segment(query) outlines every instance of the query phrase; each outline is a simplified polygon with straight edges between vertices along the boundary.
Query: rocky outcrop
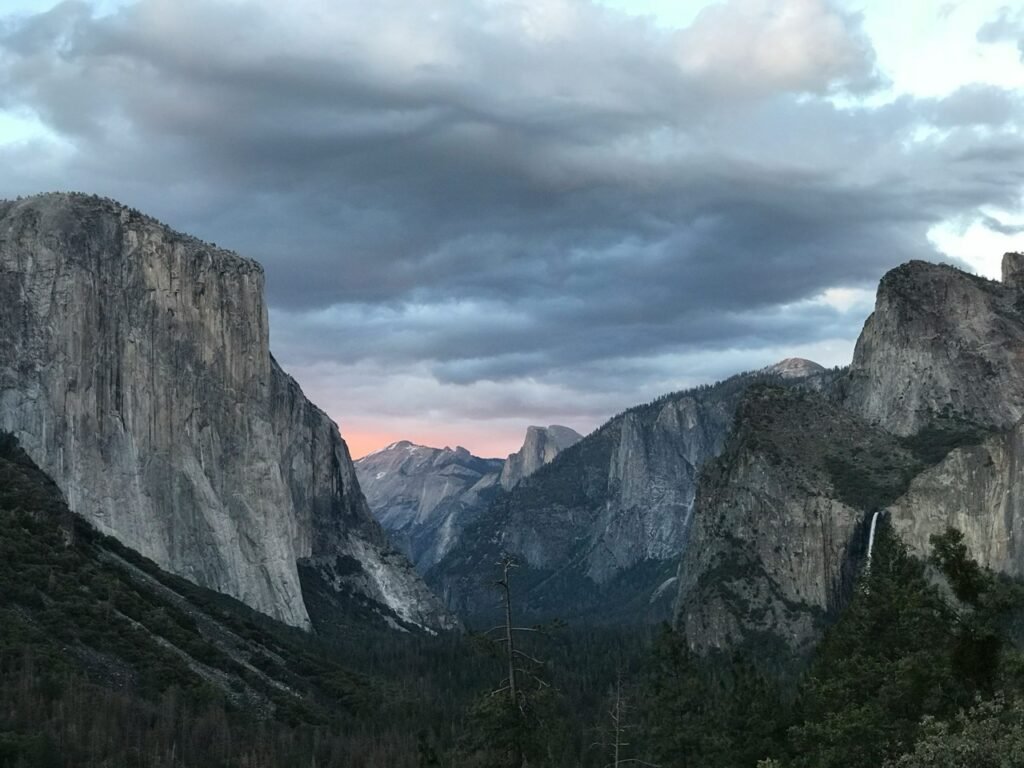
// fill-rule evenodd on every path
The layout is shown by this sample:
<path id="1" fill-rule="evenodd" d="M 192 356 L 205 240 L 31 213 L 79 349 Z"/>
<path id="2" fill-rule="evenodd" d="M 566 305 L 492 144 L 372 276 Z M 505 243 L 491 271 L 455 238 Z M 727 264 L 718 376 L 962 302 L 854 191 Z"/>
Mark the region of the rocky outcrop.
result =
<path id="1" fill-rule="evenodd" d="M 971 554 L 979 563 L 996 571 L 1017 577 L 1024 577 L 1024 423 L 1019 423 L 1012 429 L 991 435 L 977 443 L 954 449 L 938 464 L 923 472 L 911 482 L 908 492 L 887 509 L 889 523 L 913 551 L 925 556 L 930 550 L 930 537 L 951 526 L 960 530 Z"/>
<path id="2" fill-rule="evenodd" d="M 458 610 L 470 615 L 484 610 L 494 602 L 488 586 L 494 561 L 504 552 L 520 560 L 520 609 L 539 615 L 590 621 L 656 620 L 667 617 L 676 590 L 671 585 L 683 547 L 701 466 L 722 450 L 731 426 L 735 407 L 746 388 L 758 380 L 786 383 L 778 373 L 760 372 L 737 376 L 716 385 L 677 393 L 626 411 L 560 454 L 558 458 L 496 501 L 469 526 L 461 544 L 427 574 L 427 580 Z M 790 379 L 790 386 L 811 386 L 811 380 Z"/>
<path id="3" fill-rule="evenodd" d="M 554 460 L 560 453 L 582 439 L 582 435 L 567 427 L 556 425 L 545 427 L 532 426 L 528 427 L 524 443 L 519 451 L 508 456 L 501 471 L 500 484 L 506 490 L 510 490 L 523 479 L 535 473 L 538 469 Z"/>
<path id="4" fill-rule="evenodd" d="M 986 280 L 947 266 L 914 261 L 891 271 L 880 282 L 874 313 L 869 317 L 857 344 L 844 397 L 847 406 L 868 420 L 902 436 L 916 433 L 939 417 L 997 428 L 1008 428 L 1024 415 L 1024 296 L 1019 292 L 1021 255 L 1008 253 L 1004 258 L 1004 283 Z"/>
<path id="5" fill-rule="evenodd" d="M 722 450 L 732 419 L 732 404 L 728 398 L 690 396 L 668 400 L 657 409 L 653 419 L 645 419 L 642 411 L 627 412 L 621 419 L 617 444 L 609 462 L 608 498 L 597 519 L 587 563 L 586 575 L 599 583 L 607 581 L 620 571 L 644 560 L 663 560 L 677 557 L 681 550 L 683 536 L 693 505 L 699 468 Z"/>
<path id="6" fill-rule="evenodd" d="M 772 375 L 776 375 L 783 379 L 803 379 L 820 375 L 826 373 L 826 369 L 818 363 L 802 358 L 787 358 L 763 369 L 761 372 Z"/>
<path id="7" fill-rule="evenodd" d="M 1004 255 L 1001 266 L 1002 283 L 1017 290 L 1024 288 L 1024 253 L 1016 252 L 1009 252 Z"/>
<path id="8" fill-rule="evenodd" d="M 295 626 L 310 627 L 300 571 L 311 572 L 319 583 L 367 602 L 391 619 L 438 629 L 451 622 L 406 561 L 391 550 L 380 527 L 371 519 L 345 444 L 329 417 L 310 403 L 270 356 L 263 270 L 255 262 L 179 234 L 121 205 L 94 197 L 56 194 L 0 205 L 0 407 L 0 429 L 14 433 L 33 460 L 58 483 L 71 508 L 98 528 L 178 575 L 237 598 L 256 609 Z"/>
<path id="9" fill-rule="evenodd" d="M 444 556 L 456 542 L 469 519 L 497 493 L 499 476 L 503 466 L 502 460 L 477 458 L 461 447 L 438 449 L 400 441 L 355 461 L 356 472 L 371 509 L 392 540 L 414 563 L 421 571 L 428 569 Z"/>
<path id="10" fill-rule="evenodd" d="M 504 489 L 508 490 L 552 460 L 563 450 L 581 439 L 577 432 L 565 427 L 555 425 L 548 427 L 529 427 L 521 450 L 509 456 L 507 461 L 475 457 L 462 447 L 440 449 L 416 445 L 408 441 L 396 442 L 355 462 L 357 474 L 374 515 L 391 536 L 391 540 L 413 561 L 421 572 L 428 571 L 459 543 L 466 526 Z"/>
<path id="11" fill-rule="evenodd" d="M 920 467 L 920 460 L 890 434 L 871 426 L 817 393 L 760 386 L 751 389 L 738 410 L 735 431 L 722 455 L 707 467 L 699 488 L 694 518 L 680 566 L 677 620 L 692 646 L 701 652 L 760 644 L 762 653 L 775 646 L 785 656 L 802 654 L 816 642 L 825 626 L 846 601 L 865 542 L 864 535 L 871 512 L 897 497 Z"/>
<path id="12" fill-rule="evenodd" d="M 1024 523 L 1019 496 L 1024 406 L 1024 255 L 1006 254 L 1001 284 L 945 266 L 913 261 L 890 272 L 881 280 L 875 311 L 866 323 L 849 372 L 820 396 L 758 393 L 741 407 L 729 446 L 703 477 L 680 571 L 677 620 L 696 649 L 732 648 L 743 643 L 774 644 L 798 656 L 814 643 L 828 620 L 842 607 L 863 549 L 867 517 L 879 510 L 916 553 L 928 554 L 931 536 L 951 525 L 963 530 L 972 555 L 997 571 L 1024 576 Z"/>

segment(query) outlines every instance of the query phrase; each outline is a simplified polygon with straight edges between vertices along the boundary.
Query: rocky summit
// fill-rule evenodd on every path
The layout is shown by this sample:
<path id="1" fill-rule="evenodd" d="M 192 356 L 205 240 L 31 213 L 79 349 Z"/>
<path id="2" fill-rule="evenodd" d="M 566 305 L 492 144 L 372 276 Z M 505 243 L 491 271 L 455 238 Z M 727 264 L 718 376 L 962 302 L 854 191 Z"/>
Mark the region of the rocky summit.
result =
<path id="1" fill-rule="evenodd" d="M 253 261 L 176 232 L 131 209 L 105 199 L 75 194 L 53 194 L 0 204 L 0 414 L 0 429 L 14 434 L 30 457 L 56 482 L 74 513 L 175 574 L 233 597 L 266 614 L 296 627 L 314 627 L 329 612 L 353 603 L 387 621 L 438 630 L 453 623 L 401 554 L 393 550 L 366 505 L 346 446 L 335 424 L 310 401 L 270 355 L 263 269 Z"/>
<path id="2" fill-rule="evenodd" d="M 971 275 L 949 266 L 913 261 L 887 273 L 879 285 L 875 310 L 866 322 L 855 351 L 845 391 L 846 406 L 866 419 L 902 436 L 916 433 L 939 417 L 999 428 L 1012 427 L 1024 414 L 1024 314 L 1024 296 L 1021 292 L 1021 255 L 1009 253 L 1004 259 L 1002 283 Z"/>
<path id="3" fill-rule="evenodd" d="M 519 451 L 509 455 L 503 466 L 500 477 L 500 485 L 506 490 L 510 490 L 523 479 L 535 473 L 538 469 L 554 460 L 559 454 L 582 439 L 581 435 L 568 427 L 553 425 L 548 427 L 528 426 L 524 443 Z"/>
<path id="4" fill-rule="evenodd" d="M 504 460 L 475 457 L 462 447 L 440 449 L 399 441 L 359 459 L 355 464 L 358 477 L 374 515 L 421 572 L 428 571 L 459 543 L 466 526 L 504 489 L 508 490 L 555 458 L 582 437 L 569 427 L 553 425 L 548 427 L 529 426 L 521 449 Z"/>
<path id="5" fill-rule="evenodd" d="M 394 541 L 420 569 L 427 569 L 444 556 L 457 540 L 468 518 L 497 492 L 503 460 L 477 458 L 461 447 L 440 449 L 399 441 L 355 461 L 356 472 L 373 513 Z"/>
<path id="6" fill-rule="evenodd" d="M 697 495 L 694 523 L 688 534 L 679 574 L 677 621 L 692 646 L 702 651 L 728 649 L 769 638 L 799 653 L 809 651 L 849 597 L 866 541 L 867 510 L 876 509 L 898 497 L 923 463 L 892 434 L 868 424 L 819 393 L 757 385 L 746 392 L 737 412 L 735 429 L 723 454 L 705 468 Z"/>
<path id="7" fill-rule="evenodd" d="M 784 379 L 795 379 L 812 377 L 825 373 L 826 369 L 818 363 L 802 358 L 788 358 L 762 369 L 764 373 L 776 375 Z"/>
<path id="8" fill-rule="evenodd" d="M 928 554 L 931 537 L 952 526 L 962 531 L 970 556 L 1001 573 L 1024 576 L 1024 512 L 1019 501 L 1022 418 L 1024 414 L 1024 255 L 1006 254 L 1000 283 L 945 266 L 913 261 L 891 271 L 881 281 L 875 310 L 864 325 L 850 370 L 816 394 L 753 389 L 746 394 L 724 452 L 703 474 L 680 568 L 677 622 L 693 647 L 703 651 L 750 646 L 775 649 L 782 655 L 805 656 L 849 599 L 854 580 L 863 564 L 872 519 L 892 528 L 918 556 Z"/>
<path id="9" fill-rule="evenodd" d="M 496 499 L 469 524 L 463 537 L 438 564 L 426 572 L 427 580 L 456 610 L 467 616 L 489 613 L 495 601 L 492 588 L 494 563 L 505 553 L 513 556 L 520 562 L 518 608 L 541 618 L 560 617 L 588 623 L 611 623 L 659 620 L 668 617 L 676 592 L 676 569 L 683 550 L 701 467 L 723 450 L 742 392 L 758 381 L 818 389 L 835 374 L 809 363 L 785 369 L 802 368 L 812 373 L 808 377 L 787 376 L 773 369 L 738 375 L 718 384 L 667 395 L 651 403 L 627 410 L 561 453 L 555 460 Z"/>

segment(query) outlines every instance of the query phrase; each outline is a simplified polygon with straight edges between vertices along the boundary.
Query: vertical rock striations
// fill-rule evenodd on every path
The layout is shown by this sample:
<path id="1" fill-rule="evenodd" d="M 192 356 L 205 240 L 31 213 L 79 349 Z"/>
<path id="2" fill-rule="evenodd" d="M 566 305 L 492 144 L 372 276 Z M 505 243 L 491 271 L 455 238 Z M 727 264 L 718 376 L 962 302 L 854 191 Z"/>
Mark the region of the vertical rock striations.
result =
<path id="1" fill-rule="evenodd" d="M 735 376 L 718 384 L 665 396 L 654 402 L 628 410 L 561 453 L 555 460 L 499 497 L 471 523 L 459 544 L 427 574 L 428 580 L 463 614 L 484 613 L 493 602 L 487 584 L 495 561 L 502 552 L 519 558 L 523 569 L 518 572 L 520 608 L 542 618 L 556 616 L 591 622 L 658 620 L 668 615 L 674 594 L 675 575 L 693 505 L 699 472 L 704 463 L 721 452 L 732 424 L 734 410 L 746 388 L 758 381 L 773 381 L 791 386 L 816 388 L 833 375 L 806 361 L 785 368 L 811 370 L 811 377 L 788 376 L 774 369 Z"/>
<path id="2" fill-rule="evenodd" d="M 1024 505 L 1021 501 L 1024 464 L 1024 255 L 1006 254 L 1001 284 L 943 266 L 913 261 L 889 272 L 880 283 L 875 311 L 865 324 L 849 374 L 821 396 L 756 393 L 741 407 L 729 446 L 703 477 L 681 567 L 677 620 L 694 646 L 703 650 L 755 643 L 763 650 L 771 642 L 788 654 L 806 652 L 843 601 L 866 541 L 866 523 L 875 511 L 887 509 L 886 519 L 917 554 L 928 554 L 931 536 L 951 525 L 962 529 L 972 555 L 999 572 L 1024 576 Z"/>
<path id="3" fill-rule="evenodd" d="M 498 480 L 503 464 L 502 460 L 477 458 L 461 447 L 440 449 L 416 445 L 408 441 L 399 441 L 354 462 L 358 477 L 374 515 L 395 542 L 421 571 L 427 570 L 442 558 L 457 542 L 468 520 L 499 491 Z"/>
<path id="4" fill-rule="evenodd" d="M 1001 266 L 1002 284 L 1019 291 L 1024 288 L 1024 253 L 1016 252 L 1009 252 L 1004 255 Z"/>
<path id="5" fill-rule="evenodd" d="M 930 537 L 952 526 L 963 532 L 970 554 L 984 566 L 1015 577 L 1024 577 L 1024 423 L 1018 423 L 1013 429 L 993 434 L 978 443 L 955 448 L 938 464 L 923 472 L 913 480 L 907 492 L 888 509 L 888 519 L 893 528 L 916 553 L 925 554 L 930 551 Z"/>
<path id="6" fill-rule="evenodd" d="M 581 435 L 568 427 L 553 425 L 548 427 L 528 426 L 524 443 L 519 451 L 508 456 L 501 471 L 500 484 L 506 490 L 510 490 L 523 479 L 535 473 L 538 469 L 554 460 L 560 453 L 582 439 Z"/>
<path id="7" fill-rule="evenodd" d="M 707 467 L 701 481 L 694 517 L 680 568 L 677 620 L 692 646 L 702 651 L 733 648 L 746 644 L 759 646 L 763 655 L 773 646 L 784 656 L 806 652 L 818 638 L 827 621 L 839 610 L 850 590 L 870 512 L 897 497 L 920 466 L 919 460 L 893 436 L 868 424 L 816 393 L 760 386 L 750 389 L 738 410 L 735 430 L 724 453 Z"/>
<path id="8" fill-rule="evenodd" d="M 345 444 L 329 417 L 310 403 L 270 356 L 262 270 L 257 263 L 177 233 L 127 208 L 93 196 L 54 194 L 0 205 L 0 414 L 0 429 L 16 433 L 29 456 L 57 482 L 74 512 L 172 572 L 232 596 L 269 615 L 301 628 L 311 626 L 300 579 L 300 567 L 313 570 L 321 580 L 409 623 L 439 628 L 450 621 L 407 563 L 390 551 L 382 531 L 370 518 Z M 359 568 L 341 567 L 348 557 L 359 561 Z"/>
<path id="9" fill-rule="evenodd" d="M 1016 423 L 1024 414 L 1024 298 L 1019 291 L 1021 255 L 1006 254 L 1003 266 L 1004 284 L 969 275 L 951 267 L 914 261 L 892 270 L 880 281 L 874 313 L 869 317 L 857 343 L 845 396 L 846 405 L 869 421 L 900 435 L 914 434 L 939 417 L 1004 429 Z"/>
<path id="10" fill-rule="evenodd" d="M 478 458 L 461 447 L 440 449 L 416 445 L 408 441 L 396 442 L 355 462 L 358 477 L 374 515 L 421 572 L 426 572 L 461 542 L 463 531 L 503 489 L 508 490 L 553 460 L 562 451 L 582 438 L 571 428 L 554 425 L 549 427 L 529 427 L 522 448 L 506 460 Z"/>

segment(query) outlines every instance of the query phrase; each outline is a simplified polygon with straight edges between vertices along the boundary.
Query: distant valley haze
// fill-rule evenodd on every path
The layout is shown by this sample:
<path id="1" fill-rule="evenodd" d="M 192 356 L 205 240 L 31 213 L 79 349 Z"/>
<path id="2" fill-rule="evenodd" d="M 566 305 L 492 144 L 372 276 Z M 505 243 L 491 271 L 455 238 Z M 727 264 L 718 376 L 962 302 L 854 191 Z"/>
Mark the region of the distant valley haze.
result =
<path id="1" fill-rule="evenodd" d="M 1004 0 L 882 2 L 878 0 L 723 0 L 716 2 L 645 0 L 443 0 L 436 2 L 321 0 L 69 0 L 4 0 L 0 5 L 0 199 L 69 189 L 110 197 L 265 265 L 274 355 L 340 426 L 355 458 L 400 440 L 438 447 L 464 445 L 476 456 L 504 457 L 520 447 L 527 424 L 565 424 L 584 435 L 630 405 L 796 356 L 830 366 L 847 364 L 884 272 L 911 259 L 945 262 L 987 277 L 998 277 L 1001 253 L 1022 248 L 1024 160 L 1024 6 Z"/>

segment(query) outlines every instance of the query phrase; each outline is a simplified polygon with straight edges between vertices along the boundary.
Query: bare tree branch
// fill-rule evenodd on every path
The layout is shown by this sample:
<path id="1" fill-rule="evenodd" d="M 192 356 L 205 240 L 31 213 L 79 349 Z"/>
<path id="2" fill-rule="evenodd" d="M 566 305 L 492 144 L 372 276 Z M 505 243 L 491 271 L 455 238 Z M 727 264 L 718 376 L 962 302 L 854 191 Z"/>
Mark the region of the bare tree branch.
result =
<path id="1" fill-rule="evenodd" d="M 538 666 L 543 667 L 545 663 L 528 654 L 516 648 L 514 652 L 517 657 L 520 657 L 526 659 L 532 662 Z"/>

